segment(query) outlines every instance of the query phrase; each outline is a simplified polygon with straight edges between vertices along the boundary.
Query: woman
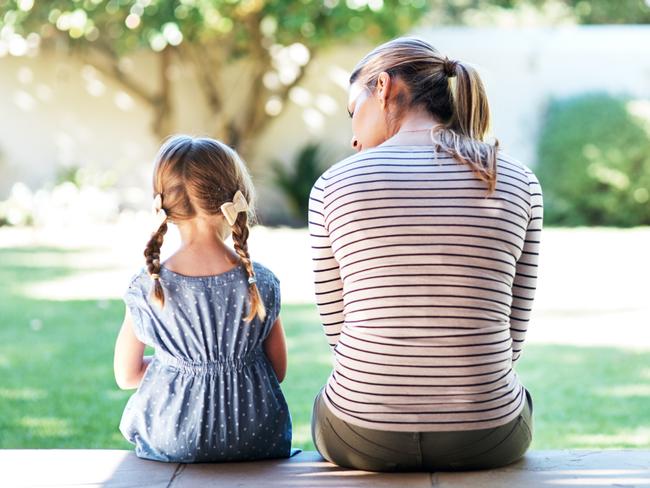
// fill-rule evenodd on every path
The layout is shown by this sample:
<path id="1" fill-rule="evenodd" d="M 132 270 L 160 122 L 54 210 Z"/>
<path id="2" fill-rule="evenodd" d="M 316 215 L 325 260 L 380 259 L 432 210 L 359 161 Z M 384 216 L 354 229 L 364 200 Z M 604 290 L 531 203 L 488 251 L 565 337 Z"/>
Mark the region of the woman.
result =
<path id="1" fill-rule="evenodd" d="M 318 308 L 334 357 L 334 371 L 313 405 L 312 437 L 322 457 L 342 466 L 373 471 L 478 469 L 502 466 L 521 458 L 532 440 L 532 399 L 512 368 L 520 357 L 536 286 L 538 249 L 542 224 L 542 195 L 538 180 L 528 168 L 483 140 L 489 127 L 489 108 L 483 85 L 476 71 L 465 63 L 449 60 L 423 40 L 401 37 L 376 48 L 358 63 L 350 77 L 349 106 L 353 132 L 352 146 L 359 152 L 328 169 L 313 186 L 310 202 L 310 224 Z"/>

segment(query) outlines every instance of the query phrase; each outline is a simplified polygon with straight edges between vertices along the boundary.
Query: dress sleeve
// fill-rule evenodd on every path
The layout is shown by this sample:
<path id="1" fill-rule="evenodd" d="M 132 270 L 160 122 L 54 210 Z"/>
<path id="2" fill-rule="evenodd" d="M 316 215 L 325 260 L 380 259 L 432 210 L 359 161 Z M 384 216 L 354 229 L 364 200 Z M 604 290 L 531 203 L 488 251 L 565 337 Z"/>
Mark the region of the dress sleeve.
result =
<path id="1" fill-rule="evenodd" d="M 543 223 L 543 199 L 541 187 L 535 175 L 528 173 L 531 200 L 530 217 L 526 231 L 523 251 L 516 265 L 516 271 L 512 290 L 513 298 L 511 306 L 510 323 L 510 333 L 512 340 L 512 358 L 513 364 L 520 358 L 531 315 L 536 290 L 538 273 L 538 262 L 542 227 Z"/>
<path id="2" fill-rule="evenodd" d="M 145 293 L 139 284 L 137 276 L 130 283 L 123 297 L 124 302 L 130 313 L 132 318 L 134 332 L 137 338 L 145 344 L 152 346 L 154 345 L 152 329 L 153 324 L 149 311 L 150 307 Z"/>
<path id="3" fill-rule="evenodd" d="M 279 279 L 272 273 L 270 273 L 270 283 L 268 295 L 265 301 L 266 313 L 267 314 L 265 320 L 266 325 L 264 333 L 264 337 L 267 337 L 280 314 L 281 308 L 281 291 Z"/>
<path id="4" fill-rule="evenodd" d="M 324 193 L 324 183 L 321 178 L 314 185 L 311 192 L 309 202 L 309 228 L 314 276 L 314 286 L 317 306 L 326 337 L 331 347 L 336 347 L 344 321 L 343 283 L 341 278 L 339 265 L 333 253 L 330 237 L 325 222 Z"/>

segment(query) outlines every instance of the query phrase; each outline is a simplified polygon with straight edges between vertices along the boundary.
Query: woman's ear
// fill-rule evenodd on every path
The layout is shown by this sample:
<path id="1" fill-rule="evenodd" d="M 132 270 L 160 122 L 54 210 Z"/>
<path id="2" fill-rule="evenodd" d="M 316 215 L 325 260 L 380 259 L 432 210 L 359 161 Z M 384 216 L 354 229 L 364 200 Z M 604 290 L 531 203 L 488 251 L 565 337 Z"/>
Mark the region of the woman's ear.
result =
<path id="1" fill-rule="evenodd" d="M 386 109 L 388 98 L 389 100 L 390 91 L 392 87 L 392 83 L 390 75 L 384 71 L 379 74 L 377 81 L 376 92 L 380 105 L 382 109 Z"/>

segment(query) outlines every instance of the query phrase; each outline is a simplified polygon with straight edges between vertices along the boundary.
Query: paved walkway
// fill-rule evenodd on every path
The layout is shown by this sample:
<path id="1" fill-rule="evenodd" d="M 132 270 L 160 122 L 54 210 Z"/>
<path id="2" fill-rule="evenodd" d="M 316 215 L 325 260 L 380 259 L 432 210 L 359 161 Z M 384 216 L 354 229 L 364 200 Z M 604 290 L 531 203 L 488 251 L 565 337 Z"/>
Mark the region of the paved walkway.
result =
<path id="1" fill-rule="evenodd" d="M 213 486 L 221 488 L 239 487 L 270 488 L 310 487 L 363 488 L 405 487 L 416 488 L 450 487 L 459 488 L 493 488 L 514 487 L 518 488 L 555 487 L 650 487 L 650 451 L 632 450 L 600 451 L 541 451 L 528 453 L 523 460 L 501 469 L 459 473 L 372 473 L 340 468 L 324 461 L 314 452 L 304 452 L 288 460 L 249 463 L 209 464 L 188 465 L 160 463 L 140 460 L 131 451 L 111 450 L 0 450 L 0 486 L 5 488 L 34 487 L 135 487 L 186 488 Z"/>

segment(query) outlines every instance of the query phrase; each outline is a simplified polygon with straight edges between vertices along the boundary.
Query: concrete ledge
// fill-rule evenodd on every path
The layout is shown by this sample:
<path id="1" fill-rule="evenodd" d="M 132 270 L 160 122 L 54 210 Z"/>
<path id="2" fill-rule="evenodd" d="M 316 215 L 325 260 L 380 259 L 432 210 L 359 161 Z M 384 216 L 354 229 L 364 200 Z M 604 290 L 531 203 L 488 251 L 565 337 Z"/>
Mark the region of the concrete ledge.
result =
<path id="1" fill-rule="evenodd" d="M 371 473 L 340 468 L 324 461 L 314 452 L 304 452 L 287 460 L 262 461 L 253 463 L 203 464 L 192 465 L 159 463 L 138 459 L 132 451 L 115 450 L 0 450 L 0 487 L 67 487 L 72 486 L 95 487 L 160 487 L 169 488 L 213 486 L 224 487 L 366 487 L 370 488 L 397 487 L 429 488 L 436 487 L 474 488 L 519 487 L 601 487 L 605 486 L 650 487 L 650 450 L 561 451 L 532 451 L 522 460 L 502 469 L 470 472 L 440 473 Z"/>

